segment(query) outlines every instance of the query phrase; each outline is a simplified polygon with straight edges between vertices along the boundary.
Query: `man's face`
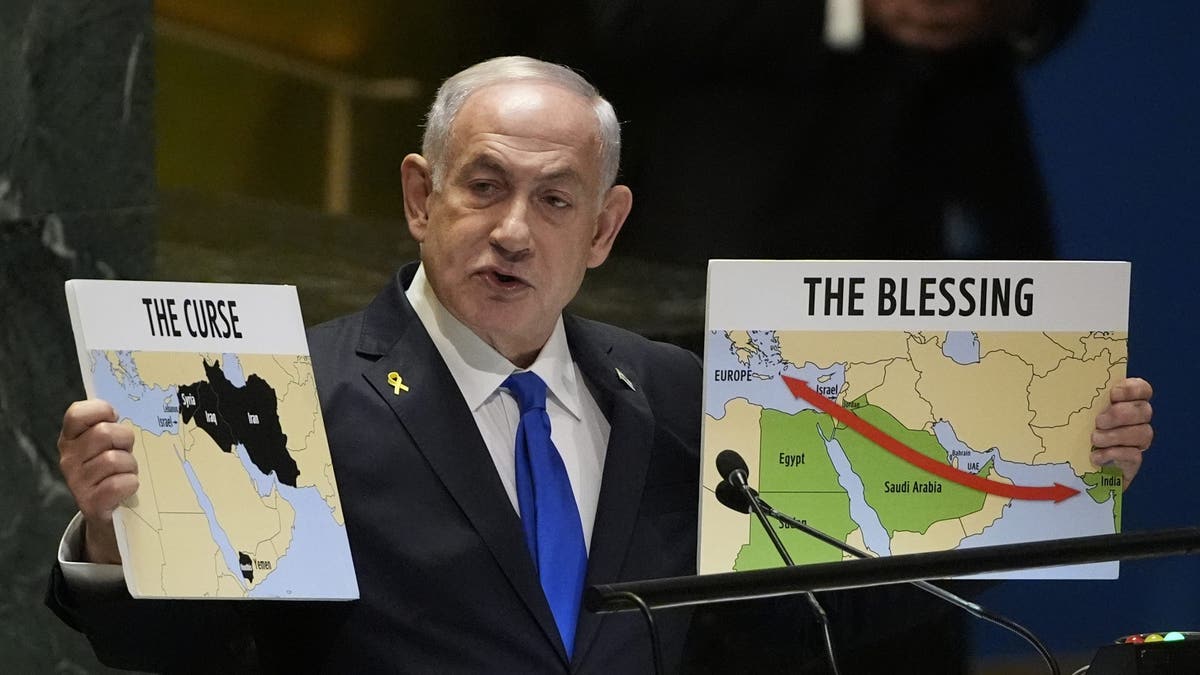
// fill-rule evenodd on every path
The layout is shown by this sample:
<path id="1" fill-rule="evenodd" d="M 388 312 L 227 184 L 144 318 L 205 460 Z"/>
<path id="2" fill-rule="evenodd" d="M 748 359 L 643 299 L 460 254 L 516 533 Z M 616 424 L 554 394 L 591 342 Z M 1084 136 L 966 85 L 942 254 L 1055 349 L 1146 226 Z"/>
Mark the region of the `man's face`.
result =
<path id="1" fill-rule="evenodd" d="M 410 230 L 421 246 L 422 262 L 439 301 L 459 320 L 517 365 L 529 365 L 549 336 L 560 313 L 577 292 L 586 270 L 604 262 L 631 203 L 628 189 L 619 186 L 602 195 L 598 121 L 587 100 L 556 86 L 539 82 L 517 82 L 490 86 L 474 93 L 461 108 L 450 130 L 441 185 L 434 191 L 428 166 L 420 155 L 406 157 L 403 168 L 406 208 Z"/>

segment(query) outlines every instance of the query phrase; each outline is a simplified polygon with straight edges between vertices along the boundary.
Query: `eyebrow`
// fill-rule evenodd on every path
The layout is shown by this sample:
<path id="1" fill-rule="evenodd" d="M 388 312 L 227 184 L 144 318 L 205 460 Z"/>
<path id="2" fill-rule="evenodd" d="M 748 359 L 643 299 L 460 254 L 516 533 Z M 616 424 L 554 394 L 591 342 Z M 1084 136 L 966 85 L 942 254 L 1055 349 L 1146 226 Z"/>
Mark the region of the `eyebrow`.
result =
<path id="1" fill-rule="evenodd" d="M 488 152 L 483 152 L 462 165 L 461 170 L 466 171 L 476 168 L 480 168 L 506 175 L 511 172 L 499 158 Z M 584 181 L 582 174 L 573 167 L 565 167 L 538 176 L 539 182 L 570 181 L 582 185 Z"/>

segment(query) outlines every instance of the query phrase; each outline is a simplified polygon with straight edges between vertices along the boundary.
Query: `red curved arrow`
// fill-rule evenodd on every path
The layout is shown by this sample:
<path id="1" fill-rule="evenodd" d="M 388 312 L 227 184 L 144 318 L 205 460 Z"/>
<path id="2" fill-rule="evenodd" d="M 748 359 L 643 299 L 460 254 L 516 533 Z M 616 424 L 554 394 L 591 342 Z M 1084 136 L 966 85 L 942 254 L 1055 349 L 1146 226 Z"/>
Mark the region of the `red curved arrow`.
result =
<path id="1" fill-rule="evenodd" d="M 804 381 L 785 375 L 781 375 L 784 382 L 795 397 L 804 400 L 904 461 L 945 479 L 972 489 L 1010 498 L 1028 500 L 1051 500 L 1059 502 L 1079 494 L 1079 491 L 1056 482 L 1053 486 L 1041 487 L 1019 486 L 992 481 L 935 460 L 907 446 L 811 388 Z"/>

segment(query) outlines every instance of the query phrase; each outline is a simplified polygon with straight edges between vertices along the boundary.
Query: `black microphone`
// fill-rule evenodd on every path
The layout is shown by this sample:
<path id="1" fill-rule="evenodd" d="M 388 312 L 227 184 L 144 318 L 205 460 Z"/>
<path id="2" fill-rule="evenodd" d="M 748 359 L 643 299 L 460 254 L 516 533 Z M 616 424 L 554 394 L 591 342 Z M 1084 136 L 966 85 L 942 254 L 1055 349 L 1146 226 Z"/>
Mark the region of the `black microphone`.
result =
<path id="1" fill-rule="evenodd" d="M 725 480 L 721 480 L 715 488 L 715 495 L 719 503 L 732 510 L 747 514 L 751 512 L 750 502 L 743 492 Z M 750 487 L 749 491 L 753 496 L 758 497 L 757 491 Z"/>
<path id="2" fill-rule="evenodd" d="M 743 457 L 733 449 L 726 449 L 717 454 L 716 467 L 723 479 L 718 485 L 716 492 L 721 503 L 732 509 L 745 513 L 753 511 L 774 545 L 785 564 L 790 567 L 795 564 L 776 532 L 771 526 L 761 506 L 757 491 L 750 487 L 748 483 L 749 468 Z M 833 649 L 830 625 L 827 614 L 812 592 L 803 593 L 822 628 L 828 661 L 833 675 L 840 675 Z M 732 489 L 722 489 L 721 485 L 728 485 Z"/>
<path id="3" fill-rule="evenodd" d="M 747 484 L 749 472 L 748 465 L 739 453 L 731 449 L 724 449 L 716 456 L 716 468 L 722 479 L 738 489 Z"/>

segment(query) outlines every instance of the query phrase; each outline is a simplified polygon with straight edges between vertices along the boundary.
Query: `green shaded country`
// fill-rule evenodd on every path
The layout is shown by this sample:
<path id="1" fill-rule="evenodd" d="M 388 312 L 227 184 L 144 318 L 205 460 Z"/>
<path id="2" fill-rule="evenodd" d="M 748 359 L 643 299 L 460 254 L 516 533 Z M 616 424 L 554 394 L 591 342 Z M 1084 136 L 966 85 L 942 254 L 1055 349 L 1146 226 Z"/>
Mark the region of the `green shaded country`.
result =
<path id="1" fill-rule="evenodd" d="M 844 492 L 834 493 L 764 493 L 763 498 L 779 511 L 803 518 L 808 524 L 844 542 L 858 526 L 850 519 L 849 498 Z M 802 564 L 838 561 L 842 559 L 842 552 L 796 529 L 782 527 L 777 523 L 770 521 L 795 563 Z M 780 567 L 784 564 L 768 536 L 752 515 L 751 529 L 749 543 L 741 547 L 734 563 L 734 570 L 748 570 Z"/>
<path id="2" fill-rule="evenodd" d="M 1121 514 L 1123 490 L 1123 472 L 1117 467 L 1102 467 L 1100 470 L 1082 475 L 1081 478 L 1085 484 L 1090 486 L 1086 493 L 1097 503 L 1104 503 L 1111 498 L 1113 502 L 1114 516 L 1114 532 L 1120 532 Z"/>
<path id="3" fill-rule="evenodd" d="M 881 523 L 891 537 L 897 531 L 924 533 L 936 522 L 963 517 L 982 509 L 986 494 L 931 474 L 897 457 L 854 431 L 839 424 L 835 434 L 853 469 L 863 482 L 865 499 L 879 514 Z M 947 462 L 947 452 L 932 433 L 908 429 L 880 407 L 867 403 L 854 411 L 863 420 L 914 450 L 943 463 Z M 990 461 L 977 475 L 986 476 L 992 467 Z"/>
<path id="4" fill-rule="evenodd" d="M 822 433 L 826 439 L 833 434 L 833 420 L 829 416 L 814 410 L 807 410 L 791 415 L 776 410 L 764 409 L 760 417 L 759 490 L 763 492 L 780 491 L 841 491 L 836 470 L 830 460 Z"/>

